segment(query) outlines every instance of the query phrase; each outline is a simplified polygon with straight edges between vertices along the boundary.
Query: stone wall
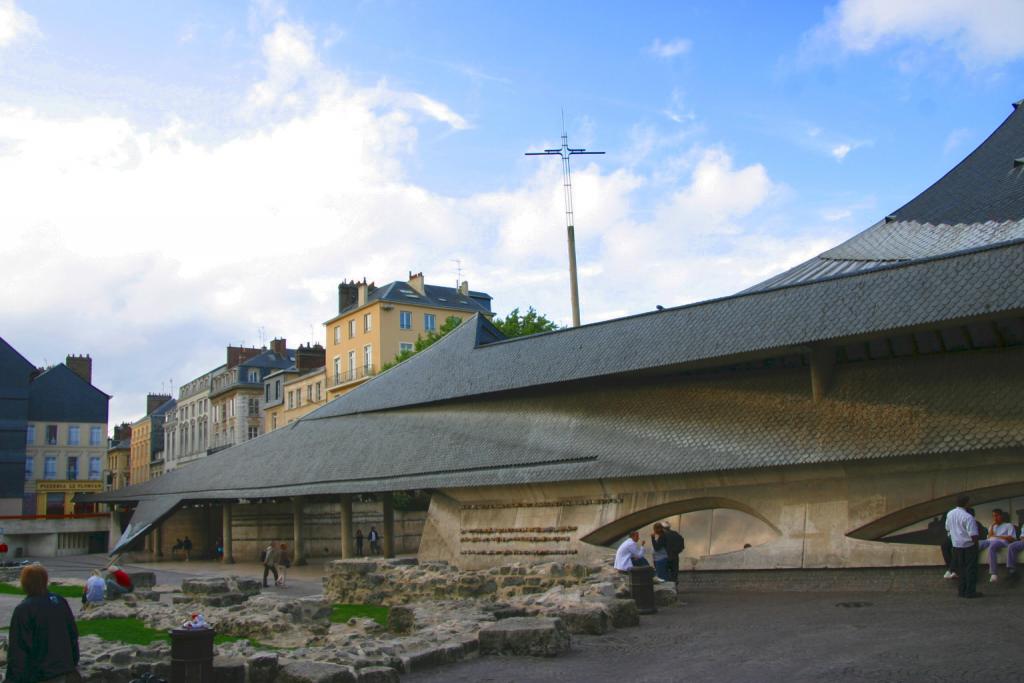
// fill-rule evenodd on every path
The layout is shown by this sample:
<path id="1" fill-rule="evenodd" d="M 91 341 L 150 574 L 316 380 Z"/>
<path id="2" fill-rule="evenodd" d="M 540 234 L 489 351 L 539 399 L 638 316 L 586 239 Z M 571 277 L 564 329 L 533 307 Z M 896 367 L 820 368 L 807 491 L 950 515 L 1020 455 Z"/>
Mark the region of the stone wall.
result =
<path id="1" fill-rule="evenodd" d="M 599 565 L 549 562 L 531 564 L 513 563 L 482 570 L 461 570 L 444 562 L 428 562 L 416 564 L 382 560 L 338 560 L 328 564 L 323 582 L 325 595 L 331 602 L 342 603 L 397 605 L 424 601 L 463 598 L 477 598 L 487 600 L 511 600 L 523 596 L 542 593 L 556 586 L 571 587 L 592 581 L 610 569 Z"/>

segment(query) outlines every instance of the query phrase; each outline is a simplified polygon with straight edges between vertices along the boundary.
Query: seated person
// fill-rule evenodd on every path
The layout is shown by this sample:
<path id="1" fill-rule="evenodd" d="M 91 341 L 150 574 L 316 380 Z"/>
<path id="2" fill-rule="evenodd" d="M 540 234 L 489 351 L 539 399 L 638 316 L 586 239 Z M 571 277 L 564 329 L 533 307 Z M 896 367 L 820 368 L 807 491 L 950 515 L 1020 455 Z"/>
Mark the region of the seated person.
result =
<path id="1" fill-rule="evenodd" d="M 101 571 L 95 568 L 86 583 L 83 595 L 83 604 L 98 604 L 103 602 L 105 595 L 106 584 L 101 575 Z"/>
<path id="2" fill-rule="evenodd" d="M 644 550 L 645 540 L 638 543 L 640 536 L 639 531 L 632 531 L 619 547 L 617 550 L 614 562 L 614 568 L 620 572 L 627 573 L 633 566 L 640 566 L 649 565 L 644 556 Z"/>
<path id="3" fill-rule="evenodd" d="M 1010 580 L 1017 579 L 1016 568 L 1016 562 L 1019 555 L 1024 549 L 1024 528 L 1022 528 L 1019 535 L 1019 539 L 1009 544 L 1007 554 L 1007 567 Z"/>
<path id="4" fill-rule="evenodd" d="M 998 554 L 1000 549 L 1005 548 L 1017 540 L 1017 534 L 1014 525 L 1009 521 L 1007 516 L 1002 510 L 997 508 L 993 512 L 993 523 L 989 531 L 987 538 L 979 543 L 979 551 L 988 550 L 988 557 L 990 576 L 990 582 L 996 582 L 998 578 Z"/>
<path id="5" fill-rule="evenodd" d="M 133 592 L 134 589 L 132 581 L 128 574 L 116 565 L 111 565 L 107 570 L 107 578 L 105 582 L 108 594 L 112 597 Z"/>

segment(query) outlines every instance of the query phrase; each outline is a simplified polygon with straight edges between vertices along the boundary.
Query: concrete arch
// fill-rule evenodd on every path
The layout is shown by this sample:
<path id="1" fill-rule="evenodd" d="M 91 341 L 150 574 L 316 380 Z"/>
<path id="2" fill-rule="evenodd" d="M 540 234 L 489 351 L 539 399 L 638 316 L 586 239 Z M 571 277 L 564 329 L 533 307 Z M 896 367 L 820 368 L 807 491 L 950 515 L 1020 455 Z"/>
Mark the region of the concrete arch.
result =
<path id="1" fill-rule="evenodd" d="M 665 518 L 698 511 L 721 508 L 731 509 L 747 514 L 765 524 L 775 533 L 781 535 L 779 528 L 757 511 L 745 504 L 732 499 L 720 497 L 701 497 L 663 503 L 631 513 L 595 530 L 580 538 L 582 542 L 598 546 L 605 546 L 621 538 L 629 532 Z"/>

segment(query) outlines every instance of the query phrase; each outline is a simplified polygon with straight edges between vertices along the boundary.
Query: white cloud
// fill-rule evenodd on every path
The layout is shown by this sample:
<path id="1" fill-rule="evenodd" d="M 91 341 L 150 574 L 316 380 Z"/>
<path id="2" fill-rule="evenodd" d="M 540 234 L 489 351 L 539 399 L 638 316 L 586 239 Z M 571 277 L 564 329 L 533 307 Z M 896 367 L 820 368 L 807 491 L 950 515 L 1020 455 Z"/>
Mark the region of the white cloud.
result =
<path id="1" fill-rule="evenodd" d="M 843 143 L 833 147 L 830 152 L 833 157 L 838 161 L 842 162 L 853 148 L 850 144 Z"/>
<path id="2" fill-rule="evenodd" d="M 845 53 L 866 53 L 901 43 L 920 43 L 952 50 L 966 64 L 972 67 L 1005 63 L 1024 56 L 1024 43 L 1020 38 L 1020 30 L 1024 23 L 1024 3 L 1019 0 L 987 0 L 983 2 L 965 2 L 961 0 L 842 0 L 827 12 L 825 22 L 810 33 L 806 47 L 820 56 L 837 47 Z"/>
<path id="3" fill-rule="evenodd" d="M 0 187 L 5 188 L 0 218 L 6 234 L 0 252 L 6 270 L 0 306 L 5 338 L 36 362 L 60 359 L 66 352 L 93 353 L 97 385 L 115 395 L 110 422 L 137 417 L 145 393 L 174 378 L 178 385 L 221 362 L 226 343 L 256 343 L 259 327 L 294 344 L 323 336 L 320 323 L 335 312 L 335 284 L 343 278 L 398 279 L 409 270 L 426 272 L 429 282 L 453 282 L 452 258 L 460 258 L 470 284 L 493 294 L 498 312 L 533 305 L 564 323 L 569 319 L 562 195 L 559 164 L 540 164 L 524 182 L 505 190 L 453 198 L 408 181 L 403 167 L 423 125 L 443 125 L 456 131 L 470 124 L 447 105 L 423 93 L 396 91 L 383 82 L 369 88 L 353 86 L 343 74 L 326 68 L 317 55 L 315 38 L 301 25 L 277 23 L 262 41 L 267 76 L 238 98 L 253 116 L 241 131 L 217 143 L 202 142 L 182 111 L 155 129 L 115 116 L 56 117 L 24 106 L 0 105 Z M 585 321 L 735 292 L 826 248 L 835 237 L 815 235 L 795 248 L 760 228 L 780 190 L 761 164 L 738 165 L 723 149 L 695 146 L 665 164 L 679 171 L 671 183 L 625 168 L 606 167 L 603 157 L 574 169 L 582 306 Z"/>
<path id="4" fill-rule="evenodd" d="M 14 0 L 0 0 L 0 48 L 6 47 L 20 37 L 30 35 L 39 35 L 39 30 L 35 18 L 26 12 L 18 8 Z"/>
<path id="5" fill-rule="evenodd" d="M 664 43 L 660 38 L 656 38 L 648 48 L 648 52 L 657 57 L 665 59 L 670 59 L 687 52 L 692 48 L 692 43 L 689 39 L 677 38 Z"/>

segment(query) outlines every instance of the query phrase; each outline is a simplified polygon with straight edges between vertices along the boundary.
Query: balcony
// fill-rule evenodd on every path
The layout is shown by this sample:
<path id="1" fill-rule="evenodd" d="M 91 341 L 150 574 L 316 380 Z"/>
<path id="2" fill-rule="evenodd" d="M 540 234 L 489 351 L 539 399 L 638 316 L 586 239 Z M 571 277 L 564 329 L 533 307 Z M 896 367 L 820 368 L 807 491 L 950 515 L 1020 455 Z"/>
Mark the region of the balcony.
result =
<path id="1" fill-rule="evenodd" d="M 375 367 L 371 364 L 344 371 L 339 374 L 328 375 L 328 388 L 334 388 L 365 380 L 377 374 Z"/>

